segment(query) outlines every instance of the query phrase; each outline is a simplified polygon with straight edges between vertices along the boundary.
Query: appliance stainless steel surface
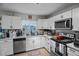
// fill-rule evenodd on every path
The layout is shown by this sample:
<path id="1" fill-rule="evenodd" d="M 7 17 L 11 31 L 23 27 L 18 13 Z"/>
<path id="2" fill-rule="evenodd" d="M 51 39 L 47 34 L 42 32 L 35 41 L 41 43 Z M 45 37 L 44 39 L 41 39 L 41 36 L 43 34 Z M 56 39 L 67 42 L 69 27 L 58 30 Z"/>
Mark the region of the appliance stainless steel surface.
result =
<path id="1" fill-rule="evenodd" d="M 13 44 L 14 53 L 17 53 L 26 51 L 26 41 L 25 40 L 27 39 L 23 38 L 16 39 L 18 38 L 14 39 Z"/>
<path id="2" fill-rule="evenodd" d="M 68 19 L 64 19 L 56 21 L 55 22 L 55 29 L 72 29 L 72 18 L 66 18 Z"/>
<path id="3" fill-rule="evenodd" d="M 75 36 L 74 45 L 75 47 L 79 47 L 79 31 L 75 31 Z"/>

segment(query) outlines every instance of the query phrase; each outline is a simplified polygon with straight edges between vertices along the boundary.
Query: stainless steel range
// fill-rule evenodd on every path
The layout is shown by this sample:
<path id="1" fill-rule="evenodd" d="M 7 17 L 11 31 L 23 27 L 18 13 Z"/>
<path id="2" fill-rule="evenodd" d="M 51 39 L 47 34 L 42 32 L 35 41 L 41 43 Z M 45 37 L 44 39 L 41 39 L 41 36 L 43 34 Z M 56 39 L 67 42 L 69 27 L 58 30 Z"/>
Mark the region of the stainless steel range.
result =
<path id="1" fill-rule="evenodd" d="M 74 46 L 79 47 L 79 31 L 75 31 L 75 35 Z"/>

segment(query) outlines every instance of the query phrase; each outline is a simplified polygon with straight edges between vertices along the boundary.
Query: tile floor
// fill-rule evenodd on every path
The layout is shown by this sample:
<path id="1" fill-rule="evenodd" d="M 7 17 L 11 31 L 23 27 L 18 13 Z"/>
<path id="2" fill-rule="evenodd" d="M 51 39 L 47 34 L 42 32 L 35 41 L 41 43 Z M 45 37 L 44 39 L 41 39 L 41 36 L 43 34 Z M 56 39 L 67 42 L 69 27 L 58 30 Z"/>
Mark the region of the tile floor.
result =
<path id="1" fill-rule="evenodd" d="M 39 49 L 31 51 L 18 54 L 15 54 L 15 56 L 50 56 L 50 54 L 43 48 L 41 49 Z"/>

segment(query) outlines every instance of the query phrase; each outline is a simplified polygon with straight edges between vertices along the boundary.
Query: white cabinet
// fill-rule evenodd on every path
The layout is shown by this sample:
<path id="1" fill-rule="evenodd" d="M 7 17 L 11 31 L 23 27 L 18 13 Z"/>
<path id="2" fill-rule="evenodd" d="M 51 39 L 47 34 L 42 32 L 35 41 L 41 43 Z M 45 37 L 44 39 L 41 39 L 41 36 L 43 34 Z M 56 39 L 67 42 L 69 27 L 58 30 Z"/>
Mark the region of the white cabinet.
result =
<path id="1" fill-rule="evenodd" d="M 56 16 L 50 18 L 50 23 L 49 21 L 50 27 L 51 29 L 55 29 L 55 26 Z"/>
<path id="2" fill-rule="evenodd" d="M 2 40 L 0 40 L 0 56 L 4 56 L 4 54 L 3 47 L 4 49 L 3 45 L 4 41 Z"/>
<path id="3" fill-rule="evenodd" d="M 21 29 L 22 27 L 21 22 L 21 18 L 16 16 L 12 16 L 12 20 L 11 21 L 13 30 L 14 29 Z"/>
<path id="4" fill-rule="evenodd" d="M 43 29 L 43 21 L 40 19 L 38 19 L 37 24 L 37 29 Z"/>
<path id="5" fill-rule="evenodd" d="M 73 48 L 68 47 L 67 50 L 68 56 L 79 56 L 79 51 L 78 51 Z"/>
<path id="6" fill-rule="evenodd" d="M 7 40 L 4 40 L 0 41 L 0 56 L 12 55 L 13 53 L 13 40 L 5 39 Z"/>
<path id="7" fill-rule="evenodd" d="M 16 16 L 1 16 L 1 25 L 3 29 L 21 29 L 22 28 L 21 23 L 21 18 Z"/>
<path id="8" fill-rule="evenodd" d="M 26 51 L 32 50 L 34 45 L 33 42 L 34 44 L 34 42 L 31 37 L 27 38 L 26 39 Z"/>
<path id="9" fill-rule="evenodd" d="M 45 40 L 45 47 L 49 53 L 50 51 L 50 39 L 46 37 Z"/>
<path id="10" fill-rule="evenodd" d="M 37 24 L 37 29 L 49 29 L 49 19 L 38 19 Z"/>
<path id="11" fill-rule="evenodd" d="M 79 21 L 79 7 L 72 10 L 72 19 L 73 21 L 72 22 L 73 26 L 73 30 L 79 30 L 79 23 L 78 25 Z"/>
<path id="12" fill-rule="evenodd" d="M 50 46 L 52 51 L 55 52 L 55 48 L 56 42 L 52 40 L 50 40 Z"/>
<path id="13" fill-rule="evenodd" d="M 61 19 L 71 18 L 72 16 L 72 10 L 71 10 L 64 12 L 53 17 L 55 17 L 55 20 L 63 20 Z"/>
<path id="14" fill-rule="evenodd" d="M 40 47 L 45 47 L 46 45 L 45 46 L 46 42 L 46 38 L 43 36 L 41 37 L 40 38 Z"/>
<path id="15" fill-rule="evenodd" d="M 61 14 L 61 18 L 66 19 L 67 18 L 71 18 L 72 16 L 72 10 L 68 10 L 70 11 L 67 11 Z"/>
<path id="16" fill-rule="evenodd" d="M 34 47 L 35 49 L 40 48 L 43 46 L 42 43 L 42 37 L 39 36 L 38 35 L 34 41 Z"/>
<path id="17" fill-rule="evenodd" d="M 45 38 L 41 36 L 33 36 L 35 37 L 30 37 L 26 38 L 26 51 L 33 50 L 34 49 L 41 48 L 46 46 L 45 43 Z"/>
<path id="18" fill-rule="evenodd" d="M 1 19 L 1 25 L 3 29 L 11 29 L 11 23 L 12 17 L 10 16 L 2 16 Z"/>
<path id="19" fill-rule="evenodd" d="M 13 53 L 13 40 L 11 39 L 6 39 L 8 40 L 4 40 L 4 46 L 3 44 L 4 49 L 3 50 L 5 55 L 12 55 Z"/>

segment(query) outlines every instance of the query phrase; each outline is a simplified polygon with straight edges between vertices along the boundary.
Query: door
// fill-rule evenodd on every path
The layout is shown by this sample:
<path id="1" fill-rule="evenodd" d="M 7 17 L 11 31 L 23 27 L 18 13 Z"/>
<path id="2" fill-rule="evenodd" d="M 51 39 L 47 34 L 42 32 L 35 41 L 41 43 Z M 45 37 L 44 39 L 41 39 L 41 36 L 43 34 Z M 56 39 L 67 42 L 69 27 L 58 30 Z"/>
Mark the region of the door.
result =
<path id="1" fill-rule="evenodd" d="M 2 16 L 2 21 L 1 19 L 2 24 L 2 28 L 5 29 L 11 29 L 11 25 L 12 17 L 10 16 Z"/>
<path id="2" fill-rule="evenodd" d="M 46 48 L 49 53 L 50 51 L 50 40 L 47 36 L 45 39 L 45 48 Z"/>
<path id="3" fill-rule="evenodd" d="M 12 19 L 12 28 L 15 29 L 21 29 L 22 27 L 21 22 L 21 18 L 19 17 L 13 16 Z"/>
<path id="4" fill-rule="evenodd" d="M 32 50 L 34 46 L 34 39 L 33 41 L 32 37 L 28 37 L 26 40 L 26 51 Z"/>
<path id="5" fill-rule="evenodd" d="M 0 56 L 4 56 L 4 52 L 3 47 L 4 49 L 3 45 L 4 47 L 3 42 L 5 41 L 1 40 L 3 41 L 0 41 Z"/>
<path id="6" fill-rule="evenodd" d="M 37 29 L 43 29 L 43 23 L 42 19 L 38 19 L 37 24 Z"/>
<path id="7" fill-rule="evenodd" d="M 72 11 L 70 10 L 65 12 L 61 14 L 60 13 L 60 17 L 63 19 L 70 18 L 72 17 L 71 13 L 72 15 Z"/>
<path id="8" fill-rule="evenodd" d="M 37 37 L 33 37 L 33 45 L 34 43 L 33 49 L 35 49 L 39 48 L 39 38 Z"/>
<path id="9" fill-rule="evenodd" d="M 77 8 L 76 8 L 72 10 L 72 17 L 73 21 L 72 22 L 73 26 L 73 30 L 79 30 L 79 23 L 78 25 L 79 21 L 79 7 Z"/>
<path id="10" fill-rule="evenodd" d="M 55 43 L 56 45 L 55 41 L 51 40 L 50 41 L 50 46 L 52 51 L 55 52 Z"/>
<path id="11" fill-rule="evenodd" d="M 13 40 L 9 39 L 5 40 L 4 41 L 4 54 L 7 55 L 12 55 L 13 53 Z"/>

